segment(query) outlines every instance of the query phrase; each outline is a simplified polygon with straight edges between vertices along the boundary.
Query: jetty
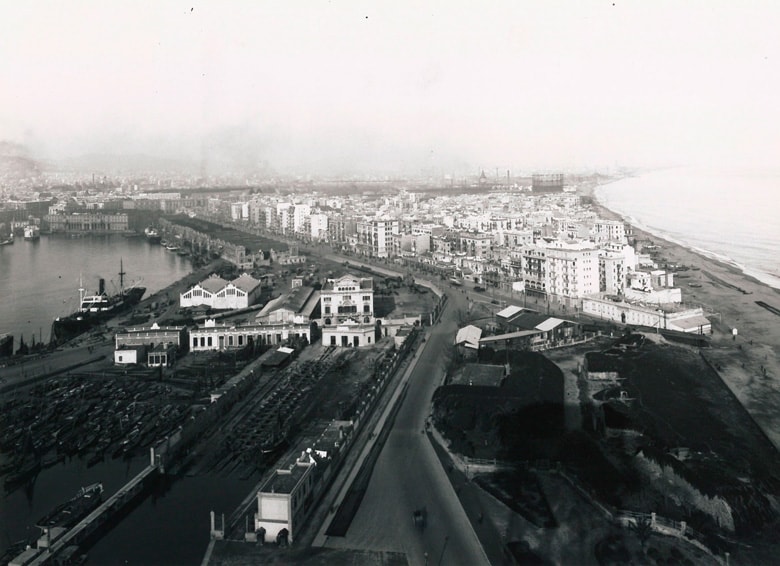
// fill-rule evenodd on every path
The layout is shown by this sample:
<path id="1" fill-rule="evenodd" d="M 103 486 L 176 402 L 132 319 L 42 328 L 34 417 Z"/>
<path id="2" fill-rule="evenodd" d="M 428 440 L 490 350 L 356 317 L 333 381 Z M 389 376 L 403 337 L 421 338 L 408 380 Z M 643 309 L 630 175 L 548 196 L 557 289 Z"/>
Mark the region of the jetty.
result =
<path id="1" fill-rule="evenodd" d="M 44 528 L 42 537 L 38 540 L 37 548 L 28 548 L 10 562 L 8 566 L 38 566 L 57 562 L 57 558 L 67 549 L 80 545 L 83 541 L 107 522 L 144 491 L 149 482 L 159 474 L 164 473 L 161 456 L 154 448 L 150 448 L 150 463 L 118 491 L 76 524 L 69 529 L 54 528 L 50 529 Z"/>

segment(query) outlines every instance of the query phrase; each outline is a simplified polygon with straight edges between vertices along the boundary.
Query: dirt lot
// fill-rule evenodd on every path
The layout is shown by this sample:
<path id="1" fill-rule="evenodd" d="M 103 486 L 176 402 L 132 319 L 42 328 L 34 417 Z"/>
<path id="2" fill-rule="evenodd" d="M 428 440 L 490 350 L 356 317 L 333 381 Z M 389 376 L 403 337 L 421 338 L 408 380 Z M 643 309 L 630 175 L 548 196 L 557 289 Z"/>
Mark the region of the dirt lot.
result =
<path id="1" fill-rule="evenodd" d="M 580 377 L 576 381 L 587 431 L 567 432 L 546 440 L 552 454 L 583 487 L 612 508 L 651 512 L 678 521 L 683 520 L 706 535 L 714 550 L 727 550 L 746 561 L 765 555 L 780 542 L 775 534 L 780 515 L 776 502 L 780 491 L 780 456 L 765 435 L 696 348 L 671 344 L 654 335 L 647 335 L 637 347 L 615 348 L 605 340 L 549 353 L 568 371 L 575 371 L 587 350 L 607 350 L 619 367 L 619 380 L 593 382 Z M 623 541 L 615 533 L 599 547 L 603 563 L 616 563 L 625 552 L 634 557 L 643 555 L 641 545 Z M 508 446 L 480 446 L 479 458 L 499 457 Z M 714 536 L 721 532 L 751 543 L 752 547 L 735 547 Z M 452 413 L 450 426 L 480 423 L 464 417 L 462 408 Z M 658 548 L 656 560 L 678 557 L 669 547 Z M 510 438 L 497 433 L 489 438 L 502 442 Z M 658 470 L 652 478 L 646 475 L 653 466 Z M 716 364 L 727 361 L 714 354 Z M 706 350 L 705 355 L 713 357 L 713 350 Z M 522 430 L 534 432 L 531 425 Z"/>

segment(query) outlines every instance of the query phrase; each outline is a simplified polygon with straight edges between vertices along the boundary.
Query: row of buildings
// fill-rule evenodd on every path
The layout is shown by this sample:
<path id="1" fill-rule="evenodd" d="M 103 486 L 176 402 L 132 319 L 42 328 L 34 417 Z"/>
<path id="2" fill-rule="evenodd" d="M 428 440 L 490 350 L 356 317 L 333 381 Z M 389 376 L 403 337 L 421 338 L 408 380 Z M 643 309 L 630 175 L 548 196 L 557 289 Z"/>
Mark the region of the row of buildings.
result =
<path id="1" fill-rule="evenodd" d="M 328 346 L 353 347 L 370 346 L 383 337 L 395 336 L 404 328 L 419 322 L 419 317 L 391 318 L 376 318 L 374 310 L 374 291 L 372 279 L 346 274 L 341 277 L 327 280 L 319 291 L 303 284 L 269 301 L 248 320 L 219 322 L 216 318 L 207 318 L 192 328 L 148 326 L 128 328 L 116 333 L 115 364 L 145 363 L 150 366 L 170 365 L 175 361 L 177 353 L 186 352 L 222 351 L 242 348 L 252 344 L 271 346 L 305 339 L 308 344 L 318 337 Z M 250 307 L 254 304 L 253 298 L 259 296 L 260 282 L 244 274 L 230 282 L 213 275 L 194 285 L 180 296 L 181 307 L 186 308 L 204 306 L 229 312 Z"/>

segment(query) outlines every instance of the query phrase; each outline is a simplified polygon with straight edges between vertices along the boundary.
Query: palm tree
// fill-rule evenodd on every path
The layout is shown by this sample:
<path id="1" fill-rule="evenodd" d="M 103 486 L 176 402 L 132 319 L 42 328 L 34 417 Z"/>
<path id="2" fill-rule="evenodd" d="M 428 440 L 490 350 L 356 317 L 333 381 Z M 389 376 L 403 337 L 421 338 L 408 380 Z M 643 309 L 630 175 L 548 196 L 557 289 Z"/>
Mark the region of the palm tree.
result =
<path id="1" fill-rule="evenodd" d="M 630 524 L 630 528 L 636 535 L 641 545 L 643 554 L 647 555 L 647 543 L 653 532 L 653 528 L 652 521 L 647 517 L 637 519 L 635 523 Z"/>

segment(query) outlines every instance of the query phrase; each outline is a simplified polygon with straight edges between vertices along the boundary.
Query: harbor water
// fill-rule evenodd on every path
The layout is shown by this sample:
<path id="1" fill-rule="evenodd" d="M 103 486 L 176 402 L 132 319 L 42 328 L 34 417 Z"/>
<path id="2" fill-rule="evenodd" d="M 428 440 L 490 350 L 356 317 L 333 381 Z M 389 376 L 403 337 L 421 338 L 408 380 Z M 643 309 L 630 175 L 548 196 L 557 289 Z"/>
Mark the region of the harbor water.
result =
<path id="1" fill-rule="evenodd" d="M 604 206 L 622 215 L 631 223 L 654 234 L 683 245 L 704 255 L 726 262 L 772 287 L 780 289 L 780 264 L 776 261 L 780 245 L 780 171 L 727 169 L 719 170 L 680 167 L 651 172 L 599 186 L 595 192 L 596 199 Z"/>
<path id="2" fill-rule="evenodd" d="M 28 241 L 18 237 L 13 245 L 0 246 L 0 334 L 9 333 L 14 334 L 14 347 L 18 348 L 21 337 L 29 345 L 32 340 L 48 342 L 53 318 L 73 313 L 78 307 L 80 280 L 88 291 L 97 292 L 99 278 L 105 278 L 107 293 L 118 292 L 120 284 L 120 259 L 126 273 L 124 283 L 126 287 L 135 284 L 148 288 L 145 297 L 160 290 L 191 272 L 191 262 L 187 258 L 168 251 L 162 246 L 148 243 L 145 238 L 126 238 L 121 235 L 89 236 L 78 238 L 45 235 L 36 241 Z"/>
<path id="3" fill-rule="evenodd" d="M 234 477 L 195 476 L 162 479 L 109 522 L 92 544 L 83 550 L 89 556 L 89 564 L 104 565 L 188 565 L 200 563 L 209 542 L 210 512 L 230 514 L 251 490 L 252 482 Z M 107 458 L 105 462 L 89 468 L 82 459 L 73 458 L 41 471 L 30 486 L 6 494 L 0 488 L 0 554 L 17 541 L 38 537 L 41 532 L 34 523 L 58 505 L 68 500 L 82 487 L 97 482 L 104 483 L 104 500 L 117 491 L 148 464 L 148 457 L 136 456 L 131 461 Z"/>
<path id="4" fill-rule="evenodd" d="M 44 235 L 36 242 L 17 238 L 14 244 L 0 247 L 0 333 L 9 332 L 15 336 L 15 348 L 23 334 L 25 342 L 48 340 L 52 320 L 57 316 L 67 315 L 77 308 L 79 279 L 89 291 L 97 291 L 98 279 L 103 277 L 110 294 L 119 288 L 120 258 L 126 271 L 125 286 L 137 284 L 147 288 L 147 296 L 186 276 L 192 270 L 190 261 L 142 238 L 126 238 L 120 235 L 74 238 Z M 183 477 L 163 480 L 131 505 L 86 548 L 90 564 L 145 565 L 198 564 L 202 558 L 209 541 L 209 511 L 229 514 L 250 491 L 252 482 L 235 477 Z M 0 555 L 15 542 L 37 538 L 41 533 L 34 523 L 58 505 L 70 499 L 80 487 L 101 481 L 105 487 L 104 497 L 109 497 L 148 464 L 148 456 L 138 455 L 131 460 L 107 459 L 89 468 L 84 459 L 72 458 L 40 471 L 29 485 L 8 493 L 0 489 Z"/>

